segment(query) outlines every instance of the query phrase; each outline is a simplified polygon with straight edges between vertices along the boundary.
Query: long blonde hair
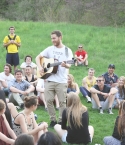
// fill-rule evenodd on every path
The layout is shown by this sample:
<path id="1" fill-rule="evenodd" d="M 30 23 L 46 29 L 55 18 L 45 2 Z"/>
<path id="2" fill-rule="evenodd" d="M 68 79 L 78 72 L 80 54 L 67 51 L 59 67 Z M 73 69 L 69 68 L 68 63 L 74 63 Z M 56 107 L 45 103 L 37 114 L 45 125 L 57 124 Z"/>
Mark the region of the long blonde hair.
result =
<path id="1" fill-rule="evenodd" d="M 125 100 L 125 78 L 124 76 L 122 76 L 118 79 L 122 79 L 124 83 L 124 85 L 121 87 L 119 84 L 118 82 L 118 90 L 121 98 L 123 95 Z"/>
<path id="2" fill-rule="evenodd" d="M 75 92 L 70 92 L 67 96 L 67 121 L 69 126 L 71 127 L 71 124 L 70 119 L 72 119 L 73 123 L 76 128 L 82 126 L 82 114 L 87 111 L 87 108 L 83 105 L 82 104 L 78 95 L 79 94 L 73 93 Z M 70 118 L 71 117 L 73 118 Z"/>
<path id="3" fill-rule="evenodd" d="M 74 78 L 75 77 L 71 74 L 68 74 L 68 76 L 70 79 L 71 81 L 69 85 L 68 83 L 68 87 L 71 88 L 76 89 L 76 84 Z"/>
<path id="4" fill-rule="evenodd" d="M 118 132 L 120 135 L 121 136 L 125 135 L 125 100 L 124 100 L 120 102 L 119 113 L 118 126 Z"/>

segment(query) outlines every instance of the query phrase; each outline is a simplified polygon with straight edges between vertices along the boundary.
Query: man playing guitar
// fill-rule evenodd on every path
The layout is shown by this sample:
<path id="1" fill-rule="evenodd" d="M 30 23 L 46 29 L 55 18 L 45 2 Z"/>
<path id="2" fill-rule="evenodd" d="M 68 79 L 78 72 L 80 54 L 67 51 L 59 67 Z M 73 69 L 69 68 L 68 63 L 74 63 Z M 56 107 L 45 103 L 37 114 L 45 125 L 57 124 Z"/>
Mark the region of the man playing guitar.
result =
<path id="1" fill-rule="evenodd" d="M 39 71 L 41 75 L 41 77 L 44 72 L 44 70 L 40 62 L 43 57 L 52 58 L 59 61 L 60 62 L 62 62 L 58 67 L 57 73 L 51 75 L 46 79 L 45 86 L 45 98 L 47 103 L 48 113 L 49 113 L 51 122 L 50 123 L 50 127 L 54 127 L 55 124 L 57 124 L 56 115 L 55 108 L 54 110 L 53 102 L 55 95 L 56 94 L 57 94 L 59 102 L 59 118 L 58 123 L 61 124 L 62 118 L 62 113 L 64 109 L 66 106 L 66 102 L 67 84 L 67 78 L 68 70 L 70 67 L 70 65 L 66 63 L 65 62 L 65 61 L 70 60 L 72 60 L 73 56 L 71 49 L 67 48 L 62 42 L 62 34 L 60 31 L 56 30 L 51 33 L 51 38 L 53 45 L 48 47 L 39 54 L 36 58 L 36 63 L 38 67 Z"/>

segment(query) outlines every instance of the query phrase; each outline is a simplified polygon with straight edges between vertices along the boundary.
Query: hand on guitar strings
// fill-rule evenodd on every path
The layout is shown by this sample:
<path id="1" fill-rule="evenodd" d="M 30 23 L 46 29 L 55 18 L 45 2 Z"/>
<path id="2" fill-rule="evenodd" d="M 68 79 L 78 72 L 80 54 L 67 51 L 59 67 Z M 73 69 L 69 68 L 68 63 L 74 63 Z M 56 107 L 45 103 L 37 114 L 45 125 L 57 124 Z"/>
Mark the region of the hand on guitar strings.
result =
<path id="1" fill-rule="evenodd" d="M 61 65 L 62 67 L 69 68 L 69 66 L 64 62 L 62 62 Z"/>

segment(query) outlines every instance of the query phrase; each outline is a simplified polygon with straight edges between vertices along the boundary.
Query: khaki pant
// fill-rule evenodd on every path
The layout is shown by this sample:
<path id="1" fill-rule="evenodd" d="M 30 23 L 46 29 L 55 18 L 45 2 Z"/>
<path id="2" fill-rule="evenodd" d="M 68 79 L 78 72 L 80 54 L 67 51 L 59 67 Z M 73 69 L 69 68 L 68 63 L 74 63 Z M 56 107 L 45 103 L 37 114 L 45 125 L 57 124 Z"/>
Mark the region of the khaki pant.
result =
<path id="1" fill-rule="evenodd" d="M 23 102 L 24 104 L 23 100 L 25 96 L 24 95 L 20 96 L 19 93 L 11 93 L 9 97 L 9 102 L 11 102 L 15 105 L 19 105 L 20 106 Z M 31 96 L 35 94 L 32 92 L 30 93 L 26 96 Z"/>
<path id="2" fill-rule="evenodd" d="M 50 116 L 50 120 L 52 121 L 56 121 L 56 114 L 55 109 L 53 103 L 56 93 L 59 101 L 59 118 L 58 122 L 61 122 L 62 120 L 62 113 L 63 111 L 66 107 L 66 101 L 67 87 L 67 83 L 63 83 L 51 82 L 47 81 L 46 83 L 45 81 L 45 90 L 44 95 L 45 93 L 45 99 L 47 103 L 48 112 Z"/>

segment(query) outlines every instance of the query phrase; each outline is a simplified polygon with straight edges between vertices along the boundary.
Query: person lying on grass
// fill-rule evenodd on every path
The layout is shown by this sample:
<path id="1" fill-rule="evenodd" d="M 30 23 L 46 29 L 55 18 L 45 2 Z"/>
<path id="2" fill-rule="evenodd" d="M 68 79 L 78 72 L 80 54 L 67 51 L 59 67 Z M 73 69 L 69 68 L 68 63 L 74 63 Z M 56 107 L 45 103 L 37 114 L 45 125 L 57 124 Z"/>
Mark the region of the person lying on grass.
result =
<path id="1" fill-rule="evenodd" d="M 17 115 L 14 119 L 13 129 L 15 133 L 17 136 L 21 134 L 22 133 L 26 133 L 32 135 L 33 135 L 34 139 L 34 143 L 37 144 L 37 142 L 40 136 L 47 131 L 48 124 L 45 122 L 43 122 L 38 126 L 36 122 L 34 117 L 34 113 L 33 113 L 37 108 L 38 102 L 38 98 L 36 96 L 32 96 L 30 97 L 28 96 L 24 98 L 24 106 L 25 106 L 24 110 Z"/>

